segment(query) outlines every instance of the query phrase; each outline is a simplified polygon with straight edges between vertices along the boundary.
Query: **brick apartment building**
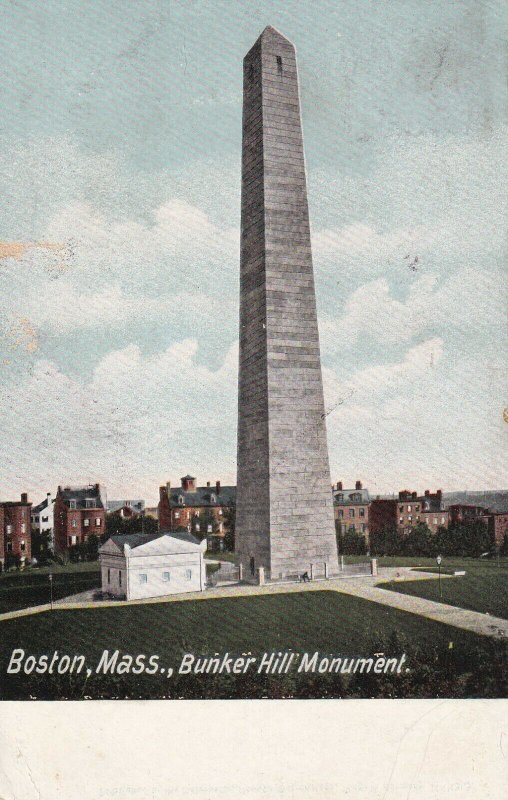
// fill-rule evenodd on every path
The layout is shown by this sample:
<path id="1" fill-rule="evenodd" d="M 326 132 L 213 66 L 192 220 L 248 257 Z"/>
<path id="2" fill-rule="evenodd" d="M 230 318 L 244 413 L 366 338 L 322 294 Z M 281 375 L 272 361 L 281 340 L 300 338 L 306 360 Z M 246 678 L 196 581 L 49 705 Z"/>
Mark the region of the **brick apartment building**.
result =
<path id="1" fill-rule="evenodd" d="M 434 534 L 441 527 L 448 527 L 449 521 L 449 514 L 445 509 L 441 490 L 432 493 L 427 489 L 423 496 L 418 496 L 417 492 L 405 490 L 399 492 L 398 499 L 394 498 L 384 499 L 376 498 L 371 501 L 369 511 L 369 520 L 370 532 L 378 532 L 385 528 L 394 528 L 400 533 L 408 534 L 414 526 L 424 522 Z"/>
<path id="2" fill-rule="evenodd" d="M 0 503 L 0 562 L 3 567 L 9 559 L 10 555 L 19 557 L 22 566 L 31 559 L 31 537 L 30 530 L 31 504 L 26 493 L 22 493 L 19 501 L 5 501 Z"/>
<path id="3" fill-rule="evenodd" d="M 236 486 L 222 486 L 219 480 L 212 487 L 209 481 L 205 486 L 196 487 L 196 478 L 187 475 L 181 479 L 181 486 L 172 488 L 169 481 L 165 486 L 161 486 L 159 490 L 158 518 L 160 531 L 172 531 L 183 528 L 201 535 L 207 534 L 210 549 L 222 549 L 222 544 L 226 530 L 224 522 L 224 512 L 236 505 Z M 207 531 L 199 531 L 200 524 L 196 519 L 204 512 L 210 512 L 213 522 L 207 525 Z"/>
<path id="4" fill-rule="evenodd" d="M 334 513 L 335 519 L 339 521 L 340 529 L 341 534 L 347 531 L 357 532 L 364 535 L 367 543 L 369 542 L 369 511 L 370 499 L 368 490 L 363 488 L 361 481 L 356 481 L 354 489 L 348 489 L 344 490 L 342 482 L 338 482 L 333 489 Z"/>
<path id="5" fill-rule="evenodd" d="M 101 538 L 105 532 L 105 493 L 99 484 L 76 487 L 58 487 L 54 507 L 54 531 L 55 551 L 62 554 L 73 545 L 85 542 L 92 533 Z"/>
<path id="6" fill-rule="evenodd" d="M 502 547 L 505 538 L 508 534 L 508 513 L 502 512 L 491 512 L 488 516 L 488 527 L 489 533 L 497 548 Z"/>

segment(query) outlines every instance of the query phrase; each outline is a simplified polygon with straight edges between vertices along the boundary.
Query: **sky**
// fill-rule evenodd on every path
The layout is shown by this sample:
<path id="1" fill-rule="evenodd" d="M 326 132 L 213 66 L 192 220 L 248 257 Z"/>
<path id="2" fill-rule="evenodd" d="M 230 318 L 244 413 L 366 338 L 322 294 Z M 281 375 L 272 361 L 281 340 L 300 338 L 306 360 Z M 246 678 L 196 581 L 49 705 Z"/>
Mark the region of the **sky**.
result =
<path id="1" fill-rule="evenodd" d="M 191 472 L 202 485 L 208 480 L 235 483 L 236 461 L 242 58 L 267 24 L 277 27 L 297 47 L 331 472 L 331 479 L 351 486 L 358 478 L 373 492 L 506 488 L 506 316 L 506 61 L 504 47 L 508 13 L 502 1 L 357 0 L 262 2 L 145 0 L 141 3 L 13 0 L 2 3 L 0 121 L 0 499 L 11 499 L 26 490 L 35 503 L 60 484 L 103 483 L 109 498 L 143 497 L 155 504 L 160 484 Z"/>

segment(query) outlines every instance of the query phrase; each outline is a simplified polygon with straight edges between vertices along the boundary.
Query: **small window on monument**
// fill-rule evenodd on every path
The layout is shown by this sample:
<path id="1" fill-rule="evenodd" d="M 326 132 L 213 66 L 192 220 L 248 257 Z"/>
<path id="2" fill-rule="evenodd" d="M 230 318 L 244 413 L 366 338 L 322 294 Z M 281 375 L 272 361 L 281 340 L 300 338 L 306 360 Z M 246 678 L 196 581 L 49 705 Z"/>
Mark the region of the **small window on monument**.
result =
<path id="1" fill-rule="evenodd" d="M 279 74 L 282 74 L 282 57 L 278 56 L 276 57 L 277 65 L 277 66 Z"/>

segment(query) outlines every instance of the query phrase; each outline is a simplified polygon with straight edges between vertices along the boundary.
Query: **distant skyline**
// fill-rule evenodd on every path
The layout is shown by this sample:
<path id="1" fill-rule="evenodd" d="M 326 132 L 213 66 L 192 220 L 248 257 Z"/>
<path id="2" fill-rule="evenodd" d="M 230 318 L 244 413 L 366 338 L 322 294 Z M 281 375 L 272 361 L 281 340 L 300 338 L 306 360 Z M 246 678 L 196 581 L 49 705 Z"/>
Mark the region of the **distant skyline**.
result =
<path id="1" fill-rule="evenodd" d="M 155 505 L 159 485 L 191 472 L 199 481 L 235 482 L 236 450 L 242 58 L 266 25 L 272 24 L 297 45 L 314 260 L 332 480 L 351 485 L 360 478 L 374 495 L 403 489 L 501 489 L 507 486 L 504 407 L 508 406 L 505 248 L 507 129 L 504 43 L 508 12 L 502 2 L 380 2 L 341 0 L 302 7 L 301 2 L 187 3 L 147 0 L 141 4 L 48 0 L 43 4 L 11 3 L 3 9 L 0 151 L 0 408 L 0 499 L 12 499 L 25 490 L 36 503 L 59 484 L 102 483 L 110 498 L 138 496 Z"/>

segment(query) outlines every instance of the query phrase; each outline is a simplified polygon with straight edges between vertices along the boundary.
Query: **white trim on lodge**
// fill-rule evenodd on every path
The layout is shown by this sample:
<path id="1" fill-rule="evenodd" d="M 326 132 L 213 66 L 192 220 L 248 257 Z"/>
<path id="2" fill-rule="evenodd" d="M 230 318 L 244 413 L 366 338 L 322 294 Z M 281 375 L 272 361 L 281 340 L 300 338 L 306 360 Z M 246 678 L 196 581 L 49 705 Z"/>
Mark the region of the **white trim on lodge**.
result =
<path id="1" fill-rule="evenodd" d="M 127 600 L 142 599 L 179 593 L 201 591 L 205 590 L 206 572 L 204 558 L 206 538 L 201 543 L 188 535 L 184 538 L 168 533 L 156 535 L 113 536 L 99 549 L 102 583 L 102 591 Z"/>

